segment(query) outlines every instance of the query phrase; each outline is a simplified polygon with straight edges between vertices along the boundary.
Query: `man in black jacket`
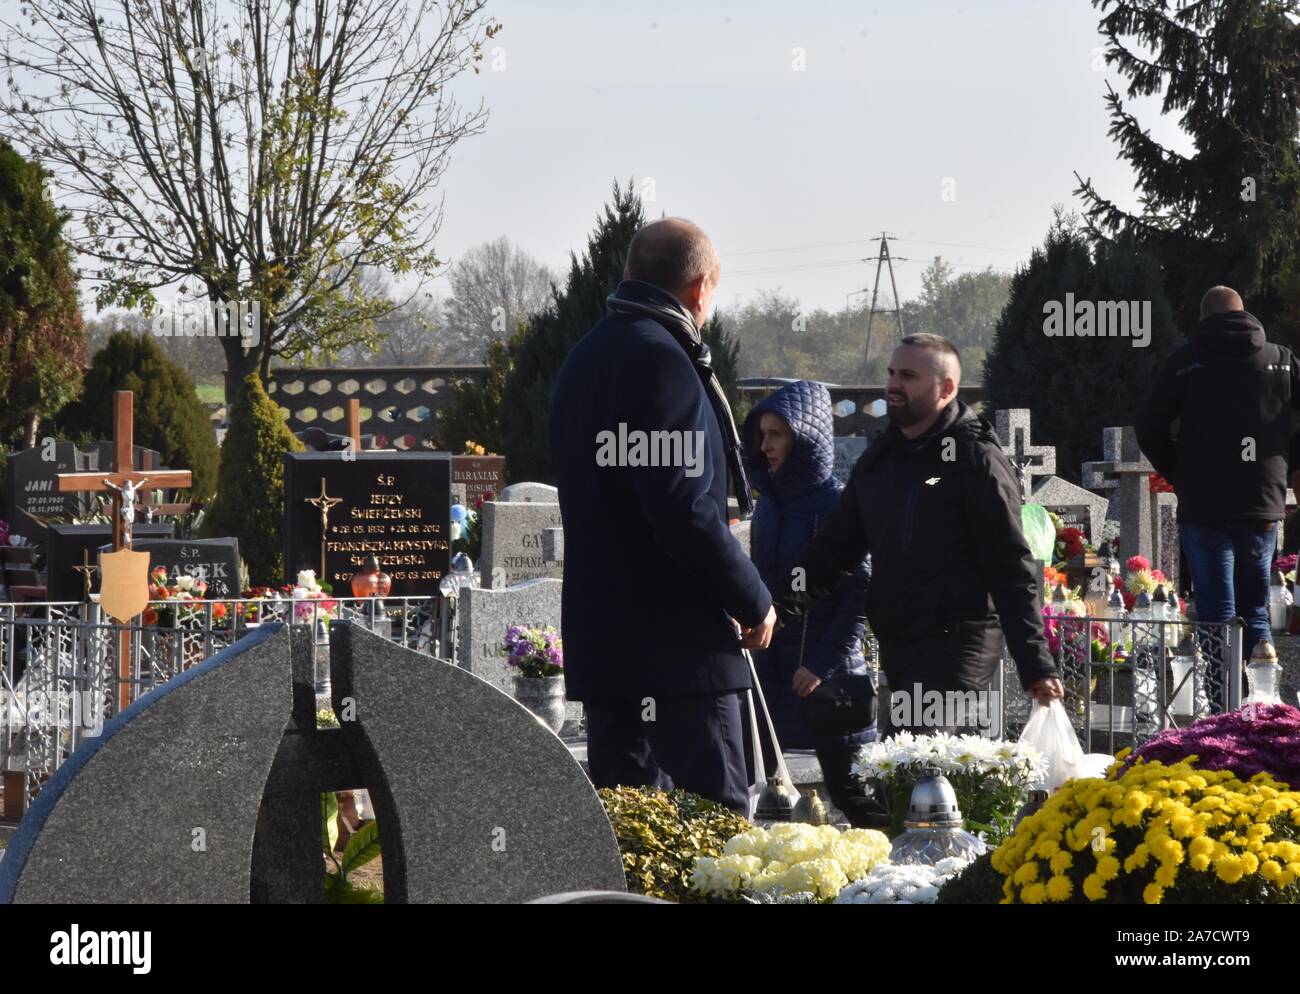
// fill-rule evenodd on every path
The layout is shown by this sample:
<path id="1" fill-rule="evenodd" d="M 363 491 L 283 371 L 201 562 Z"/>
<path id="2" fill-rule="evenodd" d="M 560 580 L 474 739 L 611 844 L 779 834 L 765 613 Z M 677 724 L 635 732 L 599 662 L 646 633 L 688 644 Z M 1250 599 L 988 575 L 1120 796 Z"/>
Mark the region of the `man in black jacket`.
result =
<path id="1" fill-rule="evenodd" d="M 589 770 L 596 787 L 622 785 L 688 789 L 744 813 L 748 800 L 742 698 L 752 681 L 741 648 L 766 648 L 776 621 L 768 589 L 727 526 L 728 472 L 737 480 L 742 509 L 750 506 L 735 426 L 699 335 L 721 273 L 718 257 L 705 233 L 688 221 L 669 218 L 642 227 L 631 242 L 623 281 L 608 299 L 609 312 L 570 352 L 556 380 L 550 407 L 550 440 L 565 534 L 565 563 L 562 602 L 567 697 L 586 704 Z"/>
<path id="2" fill-rule="evenodd" d="M 1193 336 L 1164 362 L 1136 420 L 1136 431 L 1141 448 L 1155 469 L 1172 484 L 1177 494 L 1181 544 L 1190 570 L 1198 620 L 1223 623 L 1240 615 L 1246 623 L 1245 654 L 1248 658 L 1258 641 L 1272 642 L 1267 605 L 1270 569 L 1276 547 L 1276 527 L 1285 515 L 1290 408 L 1300 407 L 1300 371 L 1289 349 L 1266 341 L 1261 323 L 1245 309 L 1240 295 L 1231 288 L 1216 285 L 1205 294 L 1200 306 L 1201 319 Z M 1222 708 L 1217 652 L 1209 654 L 1215 711 Z"/>
<path id="3" fill-rule="evenodd" d="M 1037 595 L 1037 567 L 1022 533 L 1018 480 L 991 427 L 956 397 L 961 371 L 957 349 L 939 335 L 918 334 L 906 337 L 892 355 L 887 400 L 891 424 L 861 455 L 828 522 L 802 554 L 789 588 L 778 597 L 778 613 L 793 616 L 833 588 L 840 573 L 871 553 L 874 578 L 865 605 L 869 624 L 880 646 L 882 666 L 891 690 L 890 725 L 917 731 L 954 731 L 986 724 L 991 700 L 970 696 L 988 691 L 1000 657 L 999 619 L 1024 689 L 1044 705 L 1064 693 L 1046 643 Z"/>

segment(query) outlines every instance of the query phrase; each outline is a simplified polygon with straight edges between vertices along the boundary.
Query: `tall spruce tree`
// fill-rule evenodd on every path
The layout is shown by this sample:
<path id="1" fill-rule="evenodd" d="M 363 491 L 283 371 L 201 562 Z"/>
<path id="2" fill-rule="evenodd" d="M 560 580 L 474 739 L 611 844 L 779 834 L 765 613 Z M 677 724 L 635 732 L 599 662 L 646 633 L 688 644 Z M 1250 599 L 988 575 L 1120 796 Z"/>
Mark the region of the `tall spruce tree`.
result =
<path id="1" fill-rule="evenodd" d="M 247 375 L 231 412 L 229 428 L 221 450 L 220 472 L 216 496 L 203 523 L 203 534 L 210 537 L 235 535 L 239 540 L 240 552 L 248 570 L 250 585 L 278 585 L 284 581 L 284 452 L 304 450 L 302 443 L 289 431 L 276 404 L 268 397 L 256 372 Z"/>
<path id="2" fill-rule="evenodd" d="M 1092 0 L 1105 13 L 1098 28 L 1106 40 L 1106 60 L 1128 78 L 1127 98 L 1161 95 L 1162 113 L 1181 112 L 1179 122 L 1195 149 L 1186 156 L 1157 142 L 1109 86 L 1110 134 L 1134 170 L 1143 208 L 1138 215 L 1122 209 L 1079 176 L 1078 194 L 1084 197 L 1086 216 L 1098 235 L 1126 234 L 1155 252 L 1165 271 L 1165 289 L 1186 332 L 1195 326 L 1200 295 L 1211 285 L 1225 283 L 1240 290 L 1273 339 L 1300 346 L 1300 301 L 1295 300 L 1300 269 L 1296 238 L 1300 225 L 1300 6 L 1299 0 L 1205 0 L 1173 6 L 1166 0 Z"/>
<path id="3" fill-rule="evenodd" d="M 216 490 L 219 455 L 207 407 L 197 396 L 194 383 L 187 370 L 166 356 L 153 337 L 123 331 L 115 333 L 93 357 L 81 397 L 61 409 L 56 422 L 62 432 L 70 436 L 88 430 L 100 439 L 113 437 L 113 396 L 116 390 L 131 390 L 134 395 L 134 436 L 137 443 L 158 450 L 165 466 L 190 469 L 192 474 L 191 498 L 205 501 Z"/>
<path id="4" fill-rule="evenodd" d="M 612 200 L 606 206 L 581 260 L 571 254 L 570 270 L 563 290 L 553 290 L 554 309 L 530 317 L 525 335 L 514 356 L 514 365 L 507 379 L 501 414 L 501 439 L 510 479 L 554 483 L 549 441 L 549 404 L 554 381 L 569 351 L 606 313 L 606 297 L 613 292 L 622 278 L 628 246 L 633 235 L 646 221 L 641 202 L 630 180 L 624 189 L 614 182 Z"/>
<path id="5" fill-rule="evenodd" d="M 1160 270 L 1152 255 L 1125 238 L 1092 249 L 1076 215 L 1066 215 L 1059 209 L 1041 249 L 1035 249 L 1028 264 L 1018 269 L 1012 278 L 1010 299 L 997 324 L 994 343 L 984 365 L 985 417 L 992 420 L 994 410 L 1019 407 L 1032 409 L 1034 443 L 1055 445 L 1058 475 L 1080 483 L 1082 462 L 1101 458 L 1103 428 L 1130 425 L 1160 364 L 1180 342 L 1172 310 L 1162 291 Z M 1053 301 L 1065 305 L 1067 292 L 1078 301 L 1150 303 L 1150 339 L 1146 347 L 1135 347 L 1132 337 L 1052 337 L 1045 332 L 1046 307 Z"/>
<path id="6" fill-rule="evenodd" d="M 62 236 L 66 218 L 50 197 L 47 172 L 35 161 L 26 159 L 8 144 L 0 140 L 0 398 L 0 437 L 20 439 L 27 448 L 36 445 L 41 422 L 74 398 L 81 387 L 85 337 L 70 249 Z"/>

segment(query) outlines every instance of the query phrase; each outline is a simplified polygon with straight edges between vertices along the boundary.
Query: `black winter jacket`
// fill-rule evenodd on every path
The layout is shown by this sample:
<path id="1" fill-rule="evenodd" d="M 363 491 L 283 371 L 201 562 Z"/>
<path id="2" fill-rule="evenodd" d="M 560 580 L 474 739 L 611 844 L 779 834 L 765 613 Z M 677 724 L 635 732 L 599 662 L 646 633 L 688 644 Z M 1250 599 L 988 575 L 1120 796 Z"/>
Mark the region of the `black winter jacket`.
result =
<path id="1" fill-rule="evenodd" d="M 727 526 L 728 469 L 721 428 L 696 368 L 667 325 L 694 320 L 671 294 L 637 281 L 623 281 L 617 296 L 642 303 L 654 313 L 630 314 L 611 311 L 570 351 L 555 382 L 550 405 L 550 445 L 566 539 L 562 597 L 566 692 L 570 700 L 684 695 L 750 688 L 752 680 L 731 620 L 753 627 L 765 618 L 772 600 L 759 574 Z M 704 441 L 691 466 L 676 458 L 645 466 L 647 447 L 629 448 L 614 466 L 601 454 L 602 438 L 667 438 L 666 432 Z"/>
<path id="2" fill-rule="evenodd" d="M 989 627 L 1000 623 L 1024 687 L 1058 674 L 1047 647 L 1037 597 L 1037 567 L 1022 532 L 1018 481 L 991 428 L 963 402 L 953 400 L 926 434 L 910 441 L 892 423 L 862 454 L 830 518 L 799 558 L 806 570 L 806 595 L 787 588 L 777 598 L 778 611 L 789 620 L 834 587 L 842 570 L 851 569 L 870 551 L 873 569 L 866 614 L 884 653 L 910 643 L 947 638 L 984 645 Z M 974 687 L 987 679 L 993 661 L 954 650 L 953 666 L 972 670 L 954 674 L 954 684 Z"/>
<path id="3" fill-rule="evenodd" d="M 1137 417 L 1135 427 L 1140 447 L 1155 469 L 1172 484 L 1178 496 L 1178 517 L 1183 522 L 1202 524 L 1244 519 L 1275 521 L 1284 518 L 1290 422 L 1289 408 L 1300 408 L 1300 371 L 1289 348 L 1267 342 L 1260 322 L 1246 311 L 1217 314 L 1201 320 L 1192 338 L 1165 361 Z"/>

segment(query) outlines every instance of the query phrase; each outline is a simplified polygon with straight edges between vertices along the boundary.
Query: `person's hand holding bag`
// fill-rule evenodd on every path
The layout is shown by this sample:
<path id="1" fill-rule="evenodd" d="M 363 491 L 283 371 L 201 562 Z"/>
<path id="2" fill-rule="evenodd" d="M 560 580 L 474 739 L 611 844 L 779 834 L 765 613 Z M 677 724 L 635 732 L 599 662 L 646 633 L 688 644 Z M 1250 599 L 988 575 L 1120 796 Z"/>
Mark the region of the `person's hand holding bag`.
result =
<path id="1" fill-rule="evenodd" d="M 1053 699 L 1048 707 L 1036 702 L 1033 706 L 1032 713 L 1021 734 L 1020 741 L 1036 748 L 1047 759 L 1046 790 L 1055 791 L 1067 780 L 1079 776 L 1083 763 L 1084 755 L 1073 726 L 1060 701 Z"/>

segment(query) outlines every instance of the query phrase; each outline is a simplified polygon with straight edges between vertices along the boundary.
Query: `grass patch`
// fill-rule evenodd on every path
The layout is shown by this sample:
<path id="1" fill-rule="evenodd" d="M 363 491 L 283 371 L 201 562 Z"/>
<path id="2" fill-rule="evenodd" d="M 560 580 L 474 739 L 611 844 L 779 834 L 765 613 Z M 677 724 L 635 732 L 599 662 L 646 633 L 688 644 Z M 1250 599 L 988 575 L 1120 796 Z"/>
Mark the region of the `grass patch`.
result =
<path id="1" fill-rule="evenodd" d="M 196 385 L 196 393 L 201 402 L 208 403 L 223 403 L 225 399 L 224 392 L 224 385 L 220 383 L 200 383 Z"/>

